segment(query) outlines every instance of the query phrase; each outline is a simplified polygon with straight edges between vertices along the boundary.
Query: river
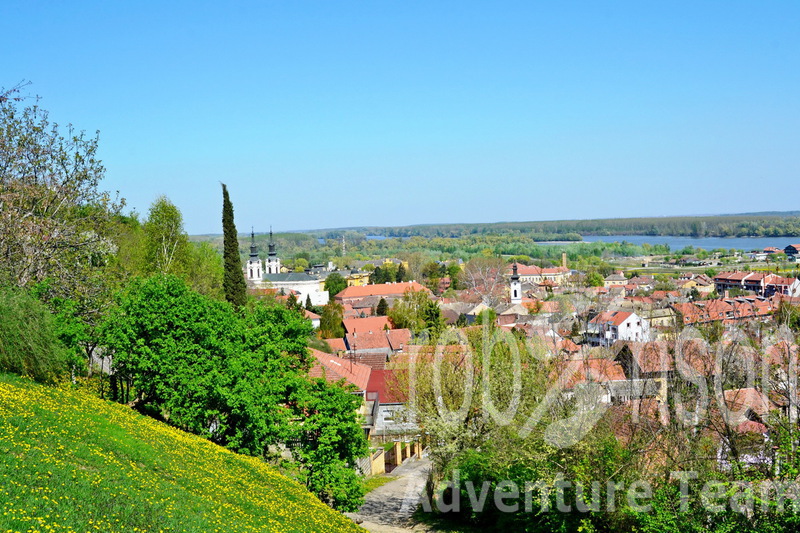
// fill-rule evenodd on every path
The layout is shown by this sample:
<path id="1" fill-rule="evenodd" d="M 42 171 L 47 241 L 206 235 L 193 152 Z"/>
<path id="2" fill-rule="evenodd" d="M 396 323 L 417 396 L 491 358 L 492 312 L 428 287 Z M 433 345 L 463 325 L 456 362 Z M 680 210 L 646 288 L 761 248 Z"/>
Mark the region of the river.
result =
<path id="1" fill-rule="evenodd" d="M 668 244 L 671 251 L 678 251 L 687 246 L 692 246 L 696 248 L 702 248 L 708 251 L 719 248 L 745 250 L 743 251 L 762 250 L 766 247 L 775 247 L 782 250 L 790 244 L 800 242 L 800 237 L 734 237 L 730 238 L 712 237 L 664 236 L 632 235 L 620 235 L 598 236 L 587 235 L 583 237 L 583 242 L 620 242 L 624 241 L 636 245 L 647 243 L 652 245 L 661 244 Z"/>

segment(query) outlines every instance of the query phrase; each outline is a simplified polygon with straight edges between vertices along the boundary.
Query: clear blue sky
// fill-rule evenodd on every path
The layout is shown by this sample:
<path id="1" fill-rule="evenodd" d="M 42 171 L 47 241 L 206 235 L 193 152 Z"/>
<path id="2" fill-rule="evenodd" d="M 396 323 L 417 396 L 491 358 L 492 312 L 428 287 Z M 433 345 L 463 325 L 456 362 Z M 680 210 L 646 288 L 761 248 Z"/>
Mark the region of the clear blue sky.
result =
<path id="1" fill-rule="evenodd" d="M 10 87 L 25 78 L 54 120 L 100 133 L 101 156 L 107 168 L 106 189 L 117 190 L 143 215 L 157 195 L 165 194 L 182 210 L 189 233 L 221 233 L 221 180 L 230 188 L 239 229 L 275 230 L 372 225 L 670 215 L 800 209 L 800 3 L 792 1 L 647 2 L 535 2 L 401 1 L 108 2 L 5 0 L 0 15 L 0 86 Z"/>

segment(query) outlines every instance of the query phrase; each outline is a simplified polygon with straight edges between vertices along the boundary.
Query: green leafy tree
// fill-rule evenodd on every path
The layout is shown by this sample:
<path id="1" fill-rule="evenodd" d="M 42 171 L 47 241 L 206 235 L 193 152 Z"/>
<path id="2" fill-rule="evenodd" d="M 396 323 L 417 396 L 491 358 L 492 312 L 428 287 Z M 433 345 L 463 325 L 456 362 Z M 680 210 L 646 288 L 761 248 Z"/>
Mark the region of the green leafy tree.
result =
<path id="1" fill-rule="evenodd" d="M 369 281 L 372 284 L 379 284 L 395 282 L 396 280 L 398 268 L 393 264 L 387 263 L 375 268 L 370 276 Z"/>
<path id="2" fill-rule="evenodd" d="M 444 330 L 445 326 L 444 319 L 441 314 L 441 310 L 437 301 L 432 300 L 428 300 L 421 310 L 421 317 L 425 325 L 425 329 L 430 337 L 434 339 L 438 338 L 439 334 Z"/>
<path id="3" fill-rule="evenodd" d="M 129 381 L 135 394 L 134 405 L 141 411 L 187 431 L 201 435 L 240 453 L 271 457 L 277 444 L 288 444 L 299 470 L 299 479 L 321 498 L 338 509 L 353 510 L 362 503 L 363 487 L 353 468 L 357 458 L 366 455 L 367 447 L 357 412 L 361 399 L 338 385 L 310 379 L 307 374 L 310 364 L 307 346 L 312 332 L 310 321 L 275 301 L 254 302 L 239 313 L 230 304 L 199 295 L 177 277 L 159 275 L 146 280 L 137 279 L 119 296 L 118 305 L 103 327 L 107 350 L 113 355 L 115 376 Z"/>
<path id="4" fill-rule="evenodd" d="M 67 351 L 57 336 L 57 326 L 53 317 L 45 305 L 23 291 L 0 288 L 0 358 L 0 371 L 16 373 L 41 382 L 52 382 L 64 376 L 69 362 Z"/>
<path id="5" fill-rule="evenodd" d="M 394 303 L 387 316 L 395 328 L 408 328 L 416 335 L 426 331 L 432 336 L 437 335 L 443 328 L 444 323 L 438 303 L 430 299 L 429 294 L 425 291 L 419 291 L 407 290 L 402 298 Z"/>
<path id="6" fill-rule="evenodd" d="M 586 285 L 589 287 L 602 287 L 604 284 L 604 277 L 598 272 L 594 271 L 587 274 L 586 281 Z"/>
<path id="7" fill-rule="evenodd" d="M 184 231 L 182 215 L 179 209 L 165 196 L 160 196 L 150 207 L 148 217 L 144 224 L 145 246 L 148 271 L 166 274 L 175 274 L 186 267 L 189 251 L 188 237 Z"/>
<path id="8" fill-rule="evenodd" d="M 108 193 L 98 190 L 106 170 L 97 156 L 98 139 L 73 130 L 70 124 L 63 133 L 57 125 L 49 123 L 47 112 L 37 105 L 23 107 L 23 98 L 13 91 L 0 91 L 0 258 L 0 280 L 19 287 L 29 287 L 48 279 L 53 280 L 49 295 L 88 300 L 105 291 L 107 281 L 100 268 L 109 261 L 115 249 L 108 236 L 113 219 L 124 203 L 113 200 Z"/>
<path id="9" fill-rule="evenodd" d="M 323 306 L 320 321 L 320 334 L 323 338 L 327 338 L 331 339 L 344 337 L 345 332 L 344 327 L 342 322 L 343 318 L 343 306 L 333 301 L 332 301 Z"/>
<path id="10" fill-rule="evenodd" d="M 145 237 L 143 225 L 138 218 L 138 214 L 134 212 L 130 215 L 121 215 L 115 216 L 112 222 L 110 233 L 117 250 L 115 255 L 110 260 L 106 271 L 109 279 L 117 281 L 119 285 L 126 283 L 133 276 L 145 275 L 147 269 Z"/>
<path id="11" fill-rule="evenodd" d="M 450 288 L 454 290 L 460 290 L 461 288 L 460 276 L 462 271 L 458 263 L 454 262 L 447 265 L 447 275 L 450 279 Z"/>
<path id="12" fill-rule="evenodd" d="M 425 265 L 422 270 L 422 275 L 426 286 L 433 292 L 438 294 L 439 283 L 442 275 L 442 272 L 440 266 L 437 262 L 433 261 Z"/>
<path id="13" fill-rule="evenodd" d="M 335 508 L 345 511 L 356 511 L 363 502 L 364 488 L 355 469 L 356 459 L 368 455 L 368 449 L 361 425 L 356 413 L 361 404 L 361 398 L 342 386 L 328 384 L 322 380 L 315 380 L 309 386 L 298 388 L 289 401 L 297 413 L 302 413 L 303 423 L 291 426 L 290 433 L 298 444 L 292 453 L 300 465 L 300 480 L 323 501 Z"/>
<path id="14" fill-rule="evenodd" d="M 692 287 L 690 291 L 689 292 L 689 298 L 694 301 L 697 301 L 702 299 L 702 297 L 700 293 L 697 289 L 696 287 Z"/>
<path id="15" fill-rule="evenodd" d="M 224 300 L 223 281 L 224 270 L 222 256 L 207 242 L 189 244 L 185 278 L 193 289 L 202 294 L 218 300 Z"/>
<path id="16" fill-rule="evenodd" d="M 234 211 L 231 203 L 226 185 L 222 183 L 223 199 L 223 210 L 222 215 L 224 247 L 224 271 L 223 286 L 226 300 L 238 308 L 246 304 L 246 284 L 239 251 L 238 235 L 234 221 Z"/>
<path id="17" fill-rule="evenodd" d="M 388 305 L 387 301 L 383 298 L 381 298 L 376 308 L 376 315 L 379 316 L 386 316 L 388 311 Z"/>
<path id="18" fill-rule="evenodd" d="M 405 267 L 402 261 L 398 267 L 395 279 L 396 282 L 405 282 L 409 281 L 408 274 Z"/>
<path id="19" fill-rule="evenodd" d="M 23 288 L 35 288 L 37 297 L 58 313 L 57 301 L 70 301 L 73 318 L 90 330 L 100 321 L 110 301 L 111 288 L 117 280 L 110 272 L 115 262 L 115 224 L 124 202 L 99 189 L 106 170 L 97 155 L 98 137 L 75 131 L 71 125 L 61 128 L 49 122 L 47 112 L 37 105 L 26 106 L 17 88 L 10 91 L 0 90 L 0 258 L 0 283 Z"/>
<path id="20" fill-rule="evenodd" d="M 377 266 L 369 276 L 369 284 L 377 284 L 384 283 L 385 276 L 383 268 L 381 266 Z"/>
<path id="21" fill-rule="evenodd" d="M 309 264 L 308 260 L 302 257 L 297 257 L 294 261 L 294 271 L 300 273 L 305 272 L 306 269 L 309 268 Z"/>
<path id="22" fill-rule="evenodd" d="M 125 401 L 115 393 L 117 380 L 127 380 L 135 394 L 135 404 L 139 410 L 152 414 L 165 414 L 170 423 L 188 431 L 212 438 L 217 436 L 211 428 L 222 399 L 217 395 L 222 385 L 222 364 L 233 352 L 232 341 L 240 330 L 228 304 L 208 299 L 190 290 L 182 280 L 173 276 L 156 276 L 146 280 L 135 279 L 118 298 L 118 305 L 109 316 L 102 329 L 106 346 L 114 361 L 114 375 L 112 381 L 112 394 Z"/>
<path id="23" fill-rule="evenodd" d="M 290 415 L 280 408 L 290 382 L 307 369 L 307 340 L 311 333 L 311 325 L 297 313 L 275 303 L 257 303 L 241 317 L 229 304 L 200 295 L 175 276 L 157 276 L 144 280 L 136 280 L 119 296 L 118 306 L 109 316 L 103 328 L 106 348 L 113 357 L 114 379 L 130 381 L 136 408 L 144 413 L 164 418 L 171 424 L 184 430 L 204 436 L 238 451 L 258 455 L 266 453 L 268 445 L 286 437 L 284 428 Z M 117 394 L 117 400 L 128 400 Z"/>
<path id="24" fill-rule="evenodd" d="M 311 294 L 307 295 L 305 303 L 305 308 L 308 312 L 309 311 L 313 312 L 313 307 L 311 300 L 310 295 Z"/>
<path id="25" fill-rule="evenodd" d="M 491 309 L 486 309 L 480 312 L 475 318 L 474 325 L 487 325 L 493 328 L 496 324 L 497 315 L 495 310 L 490 308 Z"/>
<path id="26" fill-rule="evenodd" d="M 328 293 L 331 298 L 332 298 L 347 287 L 347 281 L 342 275 L 337 272 L 333 272 L 327 276 L 324 284 L 324 288 Z"/>

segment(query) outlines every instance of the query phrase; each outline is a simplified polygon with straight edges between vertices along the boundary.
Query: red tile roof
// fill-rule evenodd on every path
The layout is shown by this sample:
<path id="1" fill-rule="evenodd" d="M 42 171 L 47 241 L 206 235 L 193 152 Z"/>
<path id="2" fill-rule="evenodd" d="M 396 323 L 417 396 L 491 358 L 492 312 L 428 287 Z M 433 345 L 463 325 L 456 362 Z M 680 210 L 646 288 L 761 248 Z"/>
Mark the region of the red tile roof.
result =
<path id="1" fill-rule="evenodd" d="M 384 352 L 375 353 L 365 352 L 367 353 L 361 352 L 352 356 L 355 361 L 368 366 L 374 370 L 384 370 L 387 364 L 388 354 Z"/>
<path id="2" fill-rule="evenodd" d="M 363 333 L 370 333 L 381 332 L 385 329 L 392 329 L 388 317 L 382 316 L 375 316 L 377 317 L 355 318 L 344 319 L 343 323 L 346 333 L 351 333 L 356 332 L 360 335 Z"/>
<path id="3" fill-rule="evenodd" d="M 550 380 L 557 380 L 560 386 L 566 389 L 571 388 L 578 384 L 591 381 L 595 382 L 623 381 L 627 380 L 622 367 L 619 363 L 609 359 L 592 358 L 590 359 L 574 359 L 557 362 Z"/>
<path id="4" fill-rule="evenodd" d="M 333 338 L 331 339 L 324 339 L 332 349 L 336 352 L 340 352 L 346 351 L 346 346 L 344 340 L 340 338 Z"/>
<path id="5" fill-rule="evenodd" d="M 672 355 L 669 351 L 667 344 L 660 341 L 642 342 L 624 341 L 615 346 L 617 353 L 626 347 L 629 349 L 640 370 L 644 373 L 650 373 L 669 372 L 674 370 L 674 360 Z"/>
<path id="6" fill-rule="evenodd" d="M 323 377 L 329 382 L 337 382 L 343 380 L 348 383 L 353 385 L 360 390 L 366 390 L 369 382 L 372 369 L 368 366 L 310 348 L 310 352 L 316 361 L 312 361 L 312 367 L 309 372 L 309 376 L 314 377 Z"/>
<path id="7" fill-rule="evenodd" d="M 398 370 L 373 370 L 367 388 L 367 392 L 377 392 L 379 397 L 379 402 L 383 404 L 388 403 L 405 403 L 408 397 L 407 392 L 401 384 L 400 375 Z"/>
<path id="8" fill-rule="evenodd" d="M 633 314 L 632 312 L 616 311 L 604 311 L 593 318 L 590 322 L 599 324 L 602 323 L 609 323 L 615 326 L 619 326 Z"/>
<path id="9" fill-rule="evenodd" d="M 772 410 L 777 408 L 764 393 L 752 387 L 748 388 L 725 390 L 723 393 L 726 404 L 728 408 L 735 411 L 739 411 L 743 409 L 750 409 L 759 416 L 763 416 L 767 414 Z"/>
<path id="10" fill-rule="evenodd" d="M 563 274 L 568 273 L 569 269 L 560 266 L 558 267 L 547 267 L 543 268 L 536 265 L 524 265 L 516 262 L 518 275 L 523 276 L 541 276 Z M 507 274 L 511 274 L 513 270 L 513 264 L 507 268 Z"/>
<path id="11" fill-rule="evenodd" d="M 365 332 L 357 331 L 346 334 L 346 342 L 351 350 L 391 350 L 388 338 L 386 334 L 382 329 L 378 331 L 369 331 Z"/>
<path id="12" fill-rule="evenodd" d="M 386 333 L 390 346 L 393 351 L 398 351 L 403 349 L 411 340 L 412 334 L 410 329 L 404 328 L 405 329 L 388 330 Z"/>
<path id="13" fill-rule="evenodd" d="M 377 284 L 361 286 L 350 286 L 340 292 L 336 295 L 336 299 L 355 298 L 362 298 L 370 296 L 386 296 L 395 295 L 402 296 L 407 290 L 415 291 L 423 291 L 430 293 L 429 289 L 416 282 L 402 282 L 400 283 Z"/>

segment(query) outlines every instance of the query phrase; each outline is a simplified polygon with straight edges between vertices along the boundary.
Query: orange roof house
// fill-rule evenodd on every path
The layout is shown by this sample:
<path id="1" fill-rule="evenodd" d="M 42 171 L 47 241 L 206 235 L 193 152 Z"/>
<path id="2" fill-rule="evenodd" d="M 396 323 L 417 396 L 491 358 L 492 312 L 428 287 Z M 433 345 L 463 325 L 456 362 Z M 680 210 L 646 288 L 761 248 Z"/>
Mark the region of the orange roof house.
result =
<path id="1" fill-rule="evenodd" d="M 377 316 L 376 317 L 356 318 L 349 318 L 342 321 L 346 333 L 352 333 L 356 332 L 360 333 L 373 332 L 379 332 L 385 329 L 391 329 L 392 327 L 387 316 Z"/>
<path id="2" fill-rule="evenodd" d="M 352 304 L 357 301 L 364 298 L 374 296 L 378 296 L 386 298 L 400 298 L 404 295 L 406 291 L 423 292 L 427 294 L 432 295 L 429 289 L 419 283 L 413 281 L 409 282 L 378 284 L 359 286 L 350 286 L 340 292 L 335 296 L 335 300 L 339 303 L 347 303 Z"/>
<path id="3" fill-rule="evenodd" d="M 354 386 L 360 391 L 366 391 L 372 369 L 368 366 L 355 362 L 330 354 L 325 353 L 311 348 L 310 352 L 313 357 L 312 366 L 309 372 L 309 377 L 323 378 L 332 383 L 343 381 Z"/>

